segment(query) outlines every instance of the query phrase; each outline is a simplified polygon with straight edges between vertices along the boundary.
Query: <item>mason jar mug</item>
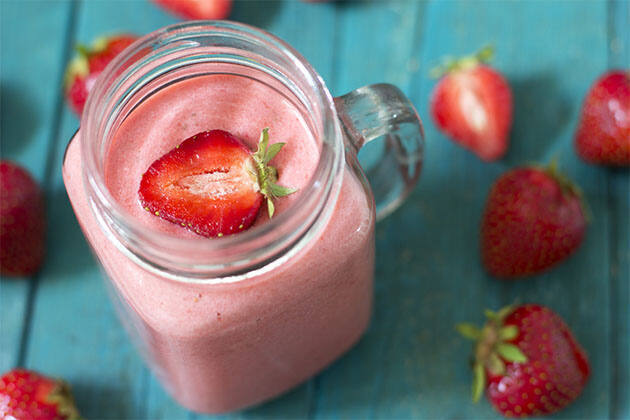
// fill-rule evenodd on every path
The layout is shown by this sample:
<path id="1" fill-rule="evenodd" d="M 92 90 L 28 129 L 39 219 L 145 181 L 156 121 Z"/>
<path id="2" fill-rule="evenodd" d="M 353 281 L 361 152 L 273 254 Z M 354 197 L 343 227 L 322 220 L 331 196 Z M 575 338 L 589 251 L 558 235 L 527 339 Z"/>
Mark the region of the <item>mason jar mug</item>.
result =
<path id="1" fill-rule="evenodd" d="M 333 99 L 320 77 L 302 57 L 286 43 L 261 30 L 238 23 L 209 21 L 178 24 L 152 32 L 126 49 L 101 74 L 87 102 L 78 131 L 69 143 L 63 165 L 64 182 L 78 221 L 105 274 L 120 319 L 147 362 L 167 390 L 181 405 L 198 412 L 217 413 L 248 407 L 278 395 L 316 374 L 356 343 L 368 325 L 372 306 L 375 221 L 397 208 L 416 184 L 422 163 L 423 130 L 419 117 L 408 99 L 394 86 L 381 84 L 364 87 Z M 262 127 L 269 126 L 271 136 L 288 142 L 281 153 L 294 161 L 278 168 L 281 182 L 301 184 L 293 197 L 279 200 L 276 214 L 240 233 L 217 238 L 204 238 L 143 211 L 136 195 L 143 170 L 179 142 L 198 131 L 219 128 L 238 133 L 253 148 Z M 379 153 L 364 174 L 356 155 L 367 142 Z"/>

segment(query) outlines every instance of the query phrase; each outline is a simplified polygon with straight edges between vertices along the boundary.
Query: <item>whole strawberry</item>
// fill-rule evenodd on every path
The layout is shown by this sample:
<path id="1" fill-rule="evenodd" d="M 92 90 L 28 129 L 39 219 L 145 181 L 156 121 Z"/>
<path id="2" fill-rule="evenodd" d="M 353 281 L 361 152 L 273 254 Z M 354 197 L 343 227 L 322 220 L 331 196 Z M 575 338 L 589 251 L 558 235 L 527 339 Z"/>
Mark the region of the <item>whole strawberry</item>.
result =
<path id="1" fill-rule="evenodd" d="M 133 35 L 124 34 L 108 37 L 102 37 L 93 42 L 92 47 L 77 46 L 78 54 L 71 62 L 68 66 L 65 77 L 65 84 L 66 98 L 69 104 L 75 113 L 80 116 L 82 112 L 89 93 L 93 87 L 98 76 L 113 59 L 128 46 L 138 38 Z"/>
<path id="2" fill-rule="evenodd" d="M 276 184 L 278 171 L 268 163 L 280 152 L 285 143 L 269 144 L 268 129 L 264 129 L 261 134 L 257 152 L 252 153 L 242 141 L 226 131 L 220 130 L 205 131 L 192 136 L 152 163 L 142 177 L 138 193 L 141 206 L 154 215 L 206 237 L 220 237 L 244 231 L 254 223 L 265 200 L 270 219 L 274 213 L 274 199 L 291 194 L 296 190 Z"/>
<path id="3" fill-rule="evenodd" d="M 577 398 L 582 391 L 589 377 L 590 369 L 586 354 L 562 319 L 547 307 L 534 304 L 528 304 L 515 307 L 507 307 L 496 313 L 487 310 L 488 320 L 482 330 L 470 324 L 461 324 L 456 327 L 461 334 L 468 338 L 475 340 L 473 372 L 473 401 L 478 401 L 485 390 L 489 400 L 496 410 L 506 417 L 517 417 L 550 414 L 560 410 Z"/>
<path id="4" fill-rule="evenodd" d="M 621 166 L 630 166 L 630 71 L 612 71 L 605 74 L 595 82 L 588 93 L 583 105 L 581 116 L 575 139 L 575 145 L 578 155 L 587 162 L 606 165 Z"/>
<path id="5" fill-rule="evenodd" d="M 2 160 L 0 164 L 0 274 L 11 276 L 27 276 L 35 273 L 40 267 L 44 259 L 45 231 L 45 212 L 43 195 L 38 185 L 26 170 L 11 162 Z"/>
<path id="6" fill-rule="evenodd" d="M 437 73 L 444 74 L 432 93 L 431 112 L 436 125 L 448 136 L 486 161 L 493 161 L 502 157 L 507 151 L 512 120 L 513 103 L 511 90 L 507 81 L 498 71 L 485 64 L 492 57 L 492 49 L 484 48 L 477 55 L 456 60 L 449 60 Z"/>
<path id="7" fill-rule="evenodd" d="M 224 19 L 229 16 L 232 6 L 232 0 L 152 0 L 157 4 L 180 18 L 188 20 L 213 20 Z"/>
<path id="8" fill-rule="evenodd" d="M 4 374 L 0 379 L 0 418 L 5 419 L 32 420 L 64 420 L 79 419 L 80 417 L 67 384 L 60 380 L 51 379 L 36 372 L 23 369 L 14 369 Z"/>
<path id="9" fill-rule="evenodd" d="M 539 273 L 570 256 L 582 242 L 587 224 L 581 194 L 578 188 L 552 166 L 546 169 L 537 167 L 523 167 L 511 170 L 500 177 L 491 188 L 481 223 L 481 250 L 482 262 L 489 273 L 497 277 L 512 278 Z"/>

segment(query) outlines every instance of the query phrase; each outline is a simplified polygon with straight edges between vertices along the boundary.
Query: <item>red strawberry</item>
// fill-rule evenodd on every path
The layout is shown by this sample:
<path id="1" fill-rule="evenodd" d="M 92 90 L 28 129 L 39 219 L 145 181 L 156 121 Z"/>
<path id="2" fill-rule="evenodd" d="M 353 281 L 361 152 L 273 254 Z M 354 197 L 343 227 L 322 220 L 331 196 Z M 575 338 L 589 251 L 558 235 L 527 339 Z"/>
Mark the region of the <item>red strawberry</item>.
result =
<path id="1" fill-rule="evenodd" d="M 133 35 L 129 35 L 123 34 L 110 37 L 105 37 L 97 39 L 90 48 L 82 46 L 77 47 L 79 52 L 78 56 L 74 58 L 68 66 L 65 78 L 66 98 L 75 113 L 80 116 L 82 112 L 89 93 L 94 85 L 98 76 L 105 68 L 110 61 L 138 38 Z"/>
<path id="2" fill-rule="evenodd" d="M 274 210 L 273 199 L 293 193 L 295 190 L 277 185 L 277 171 L 268 164 L 283 147 L 284 143 L 269 144 L 268 129 L 263 129 L 257 151 L 253 153 L 237 138 L 225 131 L 217 130 L 201 132 L 185 140 L 178 146 L 154 162 L 142 177 L 139 190 L 140 202 L 146 210 L 168 221 L 179 224 L 198 234 L 208 237 L 219 237 L 239 232 L 250 227 L 258 215 L 263 199 L 267 200 L 269 218 L 273 216 Z"/>
<path id="3" fill-rule="evenodd" d="M 486 47 L 476 55 L 455 61 L 450 60 L 440 72 L 444 74 L 432 93 L 431 110 L 436 125 L 448 136 L 486 161 L 492 161 L 500 158 L 506 153 L 509 140 L 508 136 L 512 123 L 512 93 L 506 80 L 499 72 L 484 64 L 492 56 L 492 50 Z"/>
<path id="4" fill-rule="evenodd" d="M 230 13 L 232 5 L 232 0 L 152 0 L 157 4 L 161 6 L 170 12 L 183 19 L 190 20 L 211 20 L 224 19 L 228 17 Z"/>
<path id="5" fill-rule="evenodd" d="M 36 372 L 23 369 L 15 369 L 4 374 L 0 379 L 0 418 L 5 419 L 34 420 L 64 420 L 79 419 L 80 417 L 67 384 L 60 380 L 55 380 L 39 374 Z"/>
<path id="6" fill-rule="evenodd" d="M 549 168 L 525 167 L 512 170 L 502 175 L 495 183 L 490 191 L 481 225 L 481 245 L 482 261 L 489 273 L 497 277 L 510 278 L 538 273 L 567 258 L 578 248 L 582 241 L 587 223 L 579 189 L 555 169 L 553 165 Z"/>
<path id="7" fill-rule="evenodd" d="M 630 71 L 612 71 L 605 74 L 593 85 L 588 93 L 583 105 L 581 117 L 575 139 L 575 145 L 578 155 L 586 161 L 598 164 L 621 166 L 630 166 Z"/>
<path id="8" fill-rule="evenodd" d="M 18 276 L 26 276 L 35 273 L 42 264 L 44 255 L 45 225 L 45 218 L 44 197 L 39 187 L 26 170 L 8 161 L 0 161 L 0 271 L 1 275 Z"/>
<path id="9" fill-rule="evenodd" d="M 590 371 L 589 363 L 585 353 L 563 320 L 548 308 L 533 303 L 516 307 L 507 307 L 496 313 L 487 310 L 488 321 L 482 330 L 470 324 L 461 324 L 456 327 L 463 336 L 475 340 L 473 370 L 474 374 L 473 387 L 473 400 L 477 402 L 486 389 L 488 398 L 496 410 L 506 417 L 519 417 L 555 413 L 577 398 L 586 384 Z"/>

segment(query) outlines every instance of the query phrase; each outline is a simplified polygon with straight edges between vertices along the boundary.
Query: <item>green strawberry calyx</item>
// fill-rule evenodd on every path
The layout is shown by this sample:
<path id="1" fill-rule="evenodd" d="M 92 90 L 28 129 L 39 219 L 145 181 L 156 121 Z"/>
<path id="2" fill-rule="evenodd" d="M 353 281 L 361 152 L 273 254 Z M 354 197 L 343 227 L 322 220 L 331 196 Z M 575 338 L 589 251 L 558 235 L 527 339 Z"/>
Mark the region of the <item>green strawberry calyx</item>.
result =
<path id="1" fill-rule="evenodd" d="M 66 70 L 64 77 L 64 85 L 66 90 L 69 90 L 73 83 L 76 78 L 81 78 L 86 77 L 89 73 L 89 65 L 87 56 L 80 52 L 78 55 L 71 60 Z"/>
<path id="2" fill-rule="evenodd" d="M 257 149 L 253 156 L 256 171 L 252 175 L 256 181 L 260 191 L 266 199 L 269 218 L 272 218 L 275 212 L 274 199 L 289 195 L 297 191 L 297 189 L 281 186 L 276 183 L 278 179 L 277 169 L 268 164 L 280 151 L 286 143 L 276 143 L 269 145 L 269 128 L 264 128 L 261 133 Z"/>
<path id="3" fill-rule="evenodd" d="M 430 76 L 437 79 L 447 74 L 455 71 L 471 69 L 481 64 L 486 64 L 490 62 L 494 55 L 494 47 L 491 45 L 486 45 L 474 54 L 458 58 L 450 56 L 445 57 L 441 64 L 431 69 Z"/>
<path id="4" fill-rule="evenodd" d="M 509 305 L 496 312 L 489 310 L 484 311 L 488 322 L 481 328 L 469 323 L 461 323 L 456 326 L 457 331 L 464 337 L 474 341 L 473 381 L 472 388 L 472 398 L 474 402 L 478 402 L 483 394 L 486 387 L 488 372 L 494 376 L 506 374 L 506 362 L 525 363 L 528 359 L 519 347 L 511 343 L 519 334 L 519 329 L 514 325 L 504 325 L 505 318 L 515 310 L 514 305 Z"/>
<path id="5" fill-rule="evenodd" d="M 70 420 L 80 420 L 82 419 L 75 404 L 69 384 L 62 380 L 56 380 L 55 386 L 52 389 L 46 398 L 47 402 L 55 405 L 58 413 L 63 416 L 63 418 Z"/>

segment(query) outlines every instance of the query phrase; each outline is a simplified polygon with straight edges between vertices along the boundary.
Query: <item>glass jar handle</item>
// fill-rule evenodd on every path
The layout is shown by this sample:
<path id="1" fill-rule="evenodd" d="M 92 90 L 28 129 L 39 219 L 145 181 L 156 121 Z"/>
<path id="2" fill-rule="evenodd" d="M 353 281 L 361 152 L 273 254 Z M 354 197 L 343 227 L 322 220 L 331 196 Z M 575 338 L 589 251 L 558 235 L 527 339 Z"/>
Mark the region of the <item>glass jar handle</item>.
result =
<path id="1" fill-rule="evenodd" d="M 345 133 L 346 141 L 346 150 L 356 154 L 366 143 L 382 138 L 384 142 L 384 151 L 376 165 L 365 170 L 375 198 L 377 220 L 381 220 L 399 207 L 413 189 L 419 178 L 423 158 L 424 132 L 422 123 L 415 109 L 407 97 L 395 86 L 388 84 L 375 84 L 360 88 L 334 99 L 335 105 Z"/>

